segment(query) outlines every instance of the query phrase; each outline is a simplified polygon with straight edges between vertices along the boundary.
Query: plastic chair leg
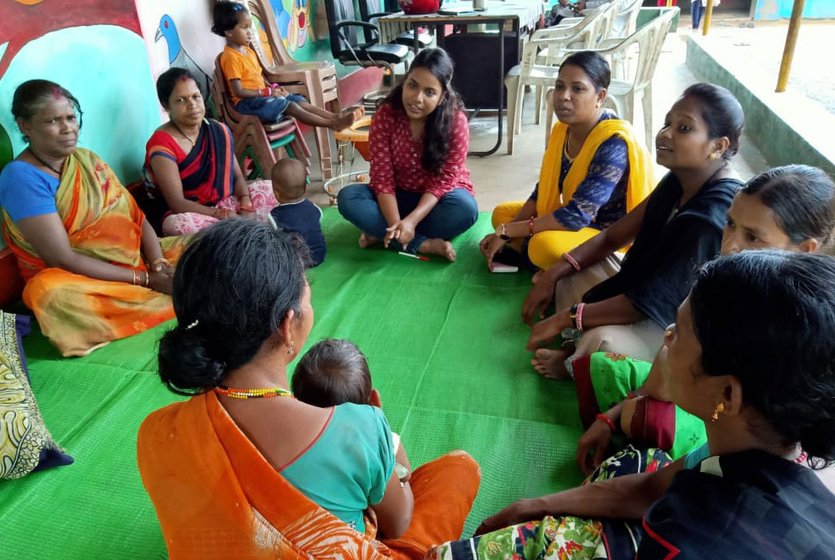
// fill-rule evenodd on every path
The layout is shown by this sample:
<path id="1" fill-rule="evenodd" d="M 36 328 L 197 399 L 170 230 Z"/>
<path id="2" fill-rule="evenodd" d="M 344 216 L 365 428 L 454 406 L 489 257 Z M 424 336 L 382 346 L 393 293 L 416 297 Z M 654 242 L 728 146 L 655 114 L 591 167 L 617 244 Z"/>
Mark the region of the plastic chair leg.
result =
<path id="1" fill-rule="evenodd" d="M 546 114 L 545 141 L 545 149 L 547 149 L 553 124 L 554 111 L 553 110 L 553 97 L 554 91 L 553 89 L 549 89 L 546 95 L 546 108 L 545 106 Z"/>
<path id="2" fill-rule="evenodd" d="M 543 86 L 539 85 L 536 85 L 535 90 L 536 100 L 536 104 L 535 108 L 536 112 L 535 117 L 535 124 L 539 125 L 541 121 L 542 106 L 542 102 L 544 94 Z"/>
<path id="3" fill-rule="evenodd" d="M 652 106 L 652 89 L 650 84 L 642 91 L 642 104 L 644 116 L 644 123 L 647 146 L 648 149 L 652 150 L 654 136 Z"/>
<path id="4" fill-rule="evenodd" d="M 507 111 L 506 115 L 507 141 L 507 151 L 508 155 L 512 155 L 513 151 L 513 142 L 515 130 L 515 122 L 516 104 L 518 81 L 518 77 L 510 77 L 505 80 L 505 85 L 507 93 Z"/>
<path id="5" fill-rule="evenodd" d="M 323 180 L 331 178 L 333 174 L 332 167 L 332 155 L 329 129 L 322 127 L 316 127 L 314 130 L 314 136 L 319 157 L 320 163 L 320 167 Z M 320 80 L 315 81 L 310 78 L 315 77 L 308 74 L 305 83 L 311 103 L 316 106 L 326 108 L 326 103 L 324 99 L 323 85 Z"/>

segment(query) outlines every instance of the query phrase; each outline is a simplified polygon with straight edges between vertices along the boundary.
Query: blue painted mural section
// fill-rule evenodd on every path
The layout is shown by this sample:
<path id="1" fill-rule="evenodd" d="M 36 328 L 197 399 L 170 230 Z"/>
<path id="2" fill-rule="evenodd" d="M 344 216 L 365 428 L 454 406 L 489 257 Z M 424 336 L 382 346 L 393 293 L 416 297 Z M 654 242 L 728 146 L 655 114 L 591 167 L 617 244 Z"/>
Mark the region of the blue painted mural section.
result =
<path id="1" fill-rule="evenodd" d="M 11 100 L 16 86 L 29 79 L 43 78 L 52 80 L 67 88 L 79 99 L 83 112 L 83 124 L 78 145 L 94 150 L 109 164 L 124 182 L 136 180 L 140 175 L 145 143 L 161 121 L 151 70 L 144 42 L 140 36 L 121 27 L 106 25 L 96 25 L 61 29 L 31 40 L 18 52 L 0 81 L 0 99 Z M 26 147 L 7 105 L 3 102 L 3 109 L 0 113 L 0 124 L 10 135 L 15 155 Z"/>
<path id="2" fill-rule="evenodd" d="M 756 0 L 753 19 L 758 20 L 771 20 L 790 19 L 794 0 Z M 822 19 L 835 18 L 835 1 L 831 0 L 806 0 L 803 12 L 803 19 Z"/>

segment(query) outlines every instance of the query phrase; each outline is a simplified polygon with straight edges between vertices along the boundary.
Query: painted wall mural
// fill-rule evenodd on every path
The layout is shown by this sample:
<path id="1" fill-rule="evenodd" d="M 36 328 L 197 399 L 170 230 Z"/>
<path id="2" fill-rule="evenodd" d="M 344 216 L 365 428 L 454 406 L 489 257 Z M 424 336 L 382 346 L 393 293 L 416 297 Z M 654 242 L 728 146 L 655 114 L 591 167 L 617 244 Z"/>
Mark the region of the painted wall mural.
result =
<path id="1" fill-rule="evenodd" d="M 211 8 L 214 0 L 136 0 L 136 7 L 151 66 L 154 83 L 158 76 L 172 66 L 187 68 L 197 77 L 199 86 L 204 97 L 208 94 L 210 81 L 214 70 L 214 61 L 225 45 L 224 39 L 211 33 Z"/>
<path id="2" fill-rule="evenodd" d="M 307 42 L 308 34 L 313 35 L 311 24 L 309 4 L 307 0 L 273 0 L 272 4 L 276 18 L 277 26 L 287 50 L 293 53 L 299 49 L 304 47 Z"/>
<path id="3" fill-rule="evenodd" d="M 11 60 L 24 45 L 31 40 L 56 30 L 82 25 L 110 24 L 123 27 L 138 34 L 140 33 L 134 2 L 128 1 L 77 0 L 71 1 L 37 0 L 0 0 L 0 21 L 7 23 L 0 30 L 0 43 L 9 43 L 0 61 L 0 77 L 4 74 Z"/>
<path id="4" fill-rule="evenodd" d="M 9 137 L 15 155 L 26 147 L 9 110 L 13 92 L 20 83 L 33 78 L 51 79 L 67 88 L 79 99 L 84 113 L 84 121 L 79 140 L 80 144 L 100 154 L 124 181 L 134 180 L 139 176 L 145 142 L 160 121 L 147 54 L 140 32 L 140 27 L 134 2 L 121 0 L 104 2 L 91 0 L 0 0 L 0 22 L 15 22 L 0 28 L 0 125 Z"/>
<path id="5" fill-rule="evenodd" d="M 157 29 L 154 36 L 155 43 L 164 40 L 168 50 L 168 61 L 169 67 L 174 67 L 183 68 L 190 71 L 197 80 L 198 85 L 204 98 L 208 98 L 210 90 L 210 77 L 194 60 L 188 53 L 183 46 L 175 23 L 172 17 L 165 13 L 161 18 Z"/>

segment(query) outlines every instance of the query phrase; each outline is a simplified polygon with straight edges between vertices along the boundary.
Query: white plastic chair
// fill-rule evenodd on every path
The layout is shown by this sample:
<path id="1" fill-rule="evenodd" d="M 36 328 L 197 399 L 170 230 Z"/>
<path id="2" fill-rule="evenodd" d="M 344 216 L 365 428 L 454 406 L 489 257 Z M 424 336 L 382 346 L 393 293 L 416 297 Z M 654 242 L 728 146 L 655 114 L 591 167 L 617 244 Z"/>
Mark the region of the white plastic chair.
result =
<path id="1" fill-rule="evenodd" d="M 604 105 L 614 109 L 619 117 L 634 123 L 634 112 L 636 95 L 641 95 L 643 108 L 646 143 L 647 147 L 651 147 L 653 138 L 652 111 L 652 79 L 664 42 L 672 21 L 679 11 L 678 7 L 660 8 L 661 13 L 625 39 L 614 39 L 605 41 L 597 48 L 591 49 L 610 61 L 617 60 L 628 62 L 633 51 L 637 49 L 636 63 L 634 72 L 625 72 L 631 79 L 612 79 Z M 553 116 L 553 110 L 549 110 L 545 128 L 550 132 Z M 569 54 L 574 49 L 566 49 Z M 551 95 L 547 97 L 550 103 Z"/>
<path id="2" fill-rule="evenodd" d="M 581 48 L 589 46 L 597 27 L 596 21 L 603 12 L 598 10 L 576 26 L 562 29 L 558 27 L 537 30 L 523 47 L 521 63 L 511 68 L 505 77 L 504 83 L 507 89 L 507 136 L 508 154 L 512 154 L 514 134 L 518 134 L 520 128 L 525 86 L 548 87 L 554 83 L 558 73 L 558 65 L 562 60 L 561 51 L 569 45 L 577 45 Z M 537 56 L 541 49 L 547 48 L 549 53 L 545 64 L 537 64 Z M 537 101 L 537 108 L 540 109 L 539 95 Z M 539 121 L 539 110 L 537 110 L 537 125 Z"/>
<path id="3" fill-rule="evenodd" d="M 611 34 L 611 30 L 619 0 L 617 0 L 603 6 L 586 11 L 586 18 L 591 17 L 594 10 L 594 19 L 591 20 L 587 31 L 580 40 L 568 44 L 567 48 L 581 50 L 597 46 Z M 568 55 L 563 48 L 555 48 L 550 46 L 541 48 L 537 56 L 536 63 L 542 65 L 559 67 Z M 553 84 L 536 85 L 535 95 L 536 103 L 535 124 L 539 126 L 548 86 Z M 568 28 L 574 28 L 585 18 L 580 18 Z M 558 24 L 557 28 L 567 28 Z"/>
<path id="4" fill-rule="evenodd" d="M 612 22 L 610 38 L 624 38 L 629 36 L 636 31 L 637 16 L 642 6 L 642 0 L 616 0 L 618 7 Z"/>

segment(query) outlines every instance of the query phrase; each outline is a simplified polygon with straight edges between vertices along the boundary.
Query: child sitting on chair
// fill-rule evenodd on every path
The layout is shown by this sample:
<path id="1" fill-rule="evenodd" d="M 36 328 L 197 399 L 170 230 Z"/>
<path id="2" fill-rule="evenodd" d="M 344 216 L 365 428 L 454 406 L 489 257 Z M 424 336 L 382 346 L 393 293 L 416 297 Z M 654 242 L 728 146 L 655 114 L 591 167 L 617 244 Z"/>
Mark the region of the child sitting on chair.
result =
<path id="1" fill-rule="evenodd" d="M 220 57 L 220 65 L 232 96 L 234 107 L 238 112 L 256 116 L 266 123 L 275 123 L 282 119 L 285 113 L 308 125 L 341 130 L 349 127 L 362 113 L 356 109 L 346 110 L 338 114 L 309 104 L 302 95 L 291 94 L 284 88 L 276 84 L 267 85 L 264 79 L 259 61 L 254 51 L 248 46 L 251 42 L 252 19 L 245 7 L 241 3 L 224 1 L 215 3 L 213 10 L 213 21 L 212 32 L 226 39 L 227 43 Z"/>
<path id="2" fill-rule="evenodd" d="M 325 258 L 326 246 L 320 223 L 322 212 L 320 208 L 305 198 L 307 179 L 307 175 L 304 165 L 297 160 L 287 158 L 279 160 L 273 167 L 271 173 L 272 186 L 278 205 L 270 211 L 270 217 L 277 228 L 296 233 L 303 239 L 308 248 L 313 267 L 319 265 Z"/>
<path id="3" fill-rule="evenodd" d="M 291 384 L 292 393 L 299 401 L 319 407 L 332 407 L 348 402 L 356 404 L 366 404 L 382 408 L 379 392 L 372 387 L 371 376 L 366 357 L 354 343 L 344 339 L 325 339 L 312 346 L 299 361 L 294 371 Z M 410 475 L 411 467 L 397 433 L 392 432 L 393 445 L 396 459 L 395 470 L 401 482 L 407 481 Z"/>

